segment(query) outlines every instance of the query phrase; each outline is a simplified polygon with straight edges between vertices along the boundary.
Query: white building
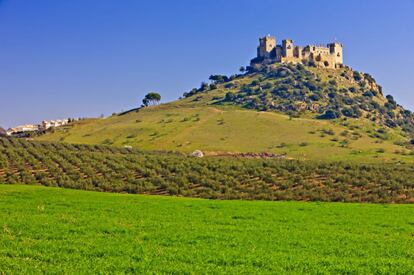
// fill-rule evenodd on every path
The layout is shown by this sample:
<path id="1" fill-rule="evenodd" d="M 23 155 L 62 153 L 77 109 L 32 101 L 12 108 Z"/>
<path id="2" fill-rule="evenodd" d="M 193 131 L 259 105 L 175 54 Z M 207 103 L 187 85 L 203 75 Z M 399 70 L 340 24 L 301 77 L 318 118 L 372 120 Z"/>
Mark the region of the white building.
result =
<path id="1" fill-rule="evenodd" d="M 12 128 L 8 129 L 7 131 L 7 135 L 11 136 L 12 135 L 16 135 L 14 136 L 20 135 L 20 137 L 22 133 L 32 132 L 42 130 L 46 130 L 50 128 L 60 127 L 69 123 L 69 119 L 63 119 L 61 120 L 45 120 L 39 125 L 30 124 L 22 125 Z"/>
<path id="2" fill-rule="evenodd" d="M 38 131 L 39 129 L 39 125 L 27 124 L 26 125 L 22 125 L 12 128 L 8 129 L 7 131 L 7 135 L 12 135 L 16 133 L 31 132 Z"/>
<path id="3" fill-rule="evenodd" d="M 47 121 L 46 119 L 44 122 L 43 120 L 41 125 L 42 129 L 46 129 L 45 130 L 50 128 L 59 127 L 65 125 L 69 123 L 69 121 L 68 119 L 64 119 L 62 120 L 53 120 Z"/>

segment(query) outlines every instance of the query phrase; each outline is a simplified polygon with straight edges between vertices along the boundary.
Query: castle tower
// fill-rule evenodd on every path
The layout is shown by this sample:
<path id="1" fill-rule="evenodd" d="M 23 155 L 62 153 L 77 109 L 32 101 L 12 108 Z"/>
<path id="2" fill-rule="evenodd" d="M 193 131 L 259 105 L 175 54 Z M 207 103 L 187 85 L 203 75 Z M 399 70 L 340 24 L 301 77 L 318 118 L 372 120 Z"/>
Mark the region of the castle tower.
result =
<path id="1" fill-rule="evenodd" d="M 328 44 L 328 46 L 330 50 L 330 54 L 334 56 L 335 63 L 338 64 L 343 64 L 343 45 L 335 42 L 336 43 L 332 43 Z"/>
<path id="2" fill-rule="evenodd" d="M 290 57 L 294 57 L 294 49 L 293 40 L 289 39 L 282 41 L 283 57 L 289 58 Z"/>
<path id="3" fill-rule="evenodd" d="M 276 46 L 276 38 L 269 35 L 266 36 L 262 38 L 259 38 L 259 45 L 257 49 L 257 56 L 261 58 L 271 58 L 274 50 Z"/>

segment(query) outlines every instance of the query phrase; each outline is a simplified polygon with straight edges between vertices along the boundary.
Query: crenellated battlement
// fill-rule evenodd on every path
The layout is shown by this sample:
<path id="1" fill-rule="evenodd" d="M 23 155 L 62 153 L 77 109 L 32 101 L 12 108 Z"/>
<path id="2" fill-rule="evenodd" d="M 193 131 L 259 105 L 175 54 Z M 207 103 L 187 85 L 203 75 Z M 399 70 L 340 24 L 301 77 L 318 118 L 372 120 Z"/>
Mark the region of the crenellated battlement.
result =
<path id="1" fill-rule="evenodd" d="M 305 63 L 310 62 L 314 63 L 316 66 L 330 68 L 334 69 L 343 65 L 343 44 L 335 42 L 327 44 L 326 46 L 322 45 L 307 45 L 303 47 L 299 46 L 295 46 L 293 40 L 289 39 L 282 40 L 282 44 L 278 45 L 275 37 L 268 35 L 259 39 L 259 45 L 257 49 L 257 57 L 251 61 L 252 65 L 260 63 L 280 62 L 281 63 L 297 63 L 301 62 Z"/>

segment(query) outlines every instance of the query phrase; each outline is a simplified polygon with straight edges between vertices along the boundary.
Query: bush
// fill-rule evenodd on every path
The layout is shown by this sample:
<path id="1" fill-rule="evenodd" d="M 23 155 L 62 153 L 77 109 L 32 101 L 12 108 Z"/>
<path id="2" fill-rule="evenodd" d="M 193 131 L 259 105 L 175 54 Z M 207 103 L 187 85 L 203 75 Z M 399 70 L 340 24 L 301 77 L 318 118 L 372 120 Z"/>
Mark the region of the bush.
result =
<path id="1" fill-rule="evenodd" d="M 354 80 L 358 82 L 362 80 L 361 74 L 357 71 L 355 71 L 354 70 L 353 75 Z"/>
<path id="2" fill-rule="evenodd" d="M 357 118 L 361 116 L 362 114 L 360 110 L 355 106 L 351 107 L 353 108 L 343 108 L 341 111 L 344 116 L 352 118 Z"/>
<path id="3" fill-rule="evenodd" d="M 231 92 L 227 92 L 225 95 L 225 96 L 224 100 L 229 102 L 234 101 L 236 97 L 235 94 L 236 93 Z"/>
<path id="4" fill-rule="evenodd" d="M 109 139 L 105 139 L 102 143 L 102 144 L 107 145 L 111 145 L 115 142 L 113 140 Z"/>
<path id="5" fill-rule="evenodd" d="M 318 101 L 322 98 L 321 97 L 319 94 L 315 94 L 315 93 L 309 96 L 310 101 L 311 100 L 314 101 Z"/>
<path id="6" fill-rule="evenodd" d="M 354 93 L 358 90 L 354 87 L 350 87 L 349 90 L 351 93 Z"/>
<path id="7" fill-rule="evenodd" d="M 337 86 L 337 84 L 336 80 L 332 79 L 331 81 L 330 79 L 328 83 L 333 86 Z"/>
<path id="8" fill-rule="evenodd" d="M 330 109 L 331 110 L 327 110 L 323 115 L 319 116 L 320 119 L 333 119 L 340 118 L 341 116 L 340 112 L 338 110 L 334 110 Z"/>

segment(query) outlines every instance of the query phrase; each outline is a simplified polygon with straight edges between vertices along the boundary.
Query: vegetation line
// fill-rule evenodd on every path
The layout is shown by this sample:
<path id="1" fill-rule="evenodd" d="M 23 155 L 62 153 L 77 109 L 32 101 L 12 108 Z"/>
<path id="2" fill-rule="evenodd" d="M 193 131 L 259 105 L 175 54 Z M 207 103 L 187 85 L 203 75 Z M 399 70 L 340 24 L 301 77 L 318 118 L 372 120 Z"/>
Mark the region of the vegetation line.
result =
<path id="1" fill-rule="evenodd" d="M 410 179 L 414 178 L 414 171 L 411 165 L 399 164 L 363 164 L 340 162 L 297 161 L 274 159 L 250 159 L 229 157 L 193 158 L 180 153 L 157 152 L 144 152 L 129 148 L 121 148 L 99 145 L 78 145 L 59 143 L 33 142 L 20 139 L 12 139 L 0 138 L 0 182 L 11 184 L 20 184 L 20 183 L 99 191 L 167 195 L 173 195 L 214 199 L 240 199 L 326 201 L 391 203 L 414 203 L 414 184 Z"/>

